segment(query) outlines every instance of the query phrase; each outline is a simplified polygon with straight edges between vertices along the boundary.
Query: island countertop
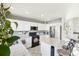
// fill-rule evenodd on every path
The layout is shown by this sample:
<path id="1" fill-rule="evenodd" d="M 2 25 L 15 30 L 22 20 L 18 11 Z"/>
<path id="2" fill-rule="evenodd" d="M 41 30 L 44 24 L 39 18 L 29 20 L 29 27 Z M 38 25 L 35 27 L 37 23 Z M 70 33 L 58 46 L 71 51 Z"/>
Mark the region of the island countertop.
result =
<path id="1" fill-rule="evenodd" d="M 46 37 L 42 37 L 40 40 L 40 43 L 44 43 L 48 44 L 52 46 L 58 47 L 61 46 L 62 43 L 59 42 L 61 41 L 55 38 Z"/>

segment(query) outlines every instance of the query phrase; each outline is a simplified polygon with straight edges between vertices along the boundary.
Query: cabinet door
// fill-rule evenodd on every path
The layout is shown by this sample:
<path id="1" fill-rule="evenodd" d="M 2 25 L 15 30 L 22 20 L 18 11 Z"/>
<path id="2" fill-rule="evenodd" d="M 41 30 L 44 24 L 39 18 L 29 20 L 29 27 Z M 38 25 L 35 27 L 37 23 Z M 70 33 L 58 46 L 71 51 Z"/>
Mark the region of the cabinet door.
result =
<path id="1" fill-rule="evenodd" d="M 27 48 L 31 47 L 32 45 L 32 38 L 31 37 L 27 37 L 26 40 L 26 44 Z"/>
<path id="2" fill-rule="evenodd" d="M 38 30 L 49 30 L 46 24 L 38 24 Z"/>
<path id="3" fill-rule="evenodd" d="M 46 44 L 41 42 L 41 50 L 42 56 L 50 56 L 51 52 L 51 50 L 50 47 L 51 49 L 50 45 Z"/>

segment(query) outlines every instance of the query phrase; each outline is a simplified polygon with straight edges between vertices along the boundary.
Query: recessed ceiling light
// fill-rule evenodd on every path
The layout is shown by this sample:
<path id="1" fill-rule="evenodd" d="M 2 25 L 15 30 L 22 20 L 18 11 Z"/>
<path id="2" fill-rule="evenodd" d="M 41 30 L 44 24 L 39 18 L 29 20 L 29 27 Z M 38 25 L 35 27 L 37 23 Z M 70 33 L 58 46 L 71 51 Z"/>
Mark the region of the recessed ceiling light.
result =
<path id="1" fill-rule="evenodd" d="M 41 14 L 41 17 L 44 17 L 44 14 Z"/>
<path id="2" fill-rule="evenodd" d="M 46 19 L 49 21 L 51 19 Z"/>
<path id="3" fill-rule="evenodd" d="M 27 11 L 24 13 L 29 14 L 31 13 Z"/>

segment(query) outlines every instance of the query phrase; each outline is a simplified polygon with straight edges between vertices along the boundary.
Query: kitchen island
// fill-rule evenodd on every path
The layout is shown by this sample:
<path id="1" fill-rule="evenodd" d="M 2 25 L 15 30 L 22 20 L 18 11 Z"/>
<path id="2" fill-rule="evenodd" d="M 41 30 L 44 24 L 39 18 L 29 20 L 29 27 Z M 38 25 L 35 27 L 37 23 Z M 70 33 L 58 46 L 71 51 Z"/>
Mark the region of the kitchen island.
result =
<path id="1" fill-rule="evenodd" d="M 41 37 L 40 41 L 41 49 L 42 56 L 58 56 L 57 49 L 61 48 L 62 42 L 60 45 L 60 40 L 53 38 L 45 37 Z"/>

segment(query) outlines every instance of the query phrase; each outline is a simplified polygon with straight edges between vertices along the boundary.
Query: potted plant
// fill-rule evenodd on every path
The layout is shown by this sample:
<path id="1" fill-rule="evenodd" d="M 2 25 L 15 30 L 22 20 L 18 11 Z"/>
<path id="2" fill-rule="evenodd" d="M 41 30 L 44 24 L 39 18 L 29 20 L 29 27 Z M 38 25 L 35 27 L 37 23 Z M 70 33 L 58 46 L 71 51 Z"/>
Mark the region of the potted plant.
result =
<path id="1" fill-rule="evenodd" d="M 5 7 L 5 6 L 2 2 L 0 5 L 0 56 L 9 56 L 10 54 L 10 47 L 13 43 L 14 42 L 18 39 L 20 38 L 17 36 L 13 36 L 14 31 L 13 30 L 11 26 L 11 23 L 8 19 L 7 21 L 7 17 L 10 17 L 11 13 L 10 10 L 9 12 L 10 7 Z M 17 26 L 16 22 L 15 23 Z"/>

